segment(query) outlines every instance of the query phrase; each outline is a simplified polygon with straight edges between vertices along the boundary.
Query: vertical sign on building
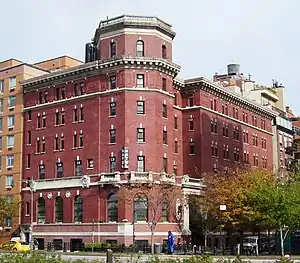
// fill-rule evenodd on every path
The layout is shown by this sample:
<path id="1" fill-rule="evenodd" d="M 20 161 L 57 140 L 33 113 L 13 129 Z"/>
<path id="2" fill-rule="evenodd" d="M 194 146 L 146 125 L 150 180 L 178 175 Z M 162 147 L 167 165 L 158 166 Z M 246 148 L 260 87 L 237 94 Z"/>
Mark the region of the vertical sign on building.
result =
<path id="1" fill-rule="evenodd" d="M 129 167 L 129 148 L 127 147 L 123 147 L 121 150 L 121 160 L 122 168 L 124 169 L 128 169 Z"/>

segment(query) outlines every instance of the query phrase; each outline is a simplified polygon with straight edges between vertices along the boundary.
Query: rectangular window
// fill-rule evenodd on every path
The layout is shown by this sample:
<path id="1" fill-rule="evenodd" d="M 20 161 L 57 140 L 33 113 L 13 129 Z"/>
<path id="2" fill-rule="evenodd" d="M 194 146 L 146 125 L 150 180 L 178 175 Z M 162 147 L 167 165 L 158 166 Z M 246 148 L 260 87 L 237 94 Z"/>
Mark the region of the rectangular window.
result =
<path id="1" fill-rule="evenodd" d="M 42 104 L 43 102 L 43 93 L 41 90 L 39 93 L 39 104 Z"/>
<path id="2" fill-rule="evenodd" d="M 166 78 L 162 78 L 162 90 L 165 91 L 167 90 L 167 85 Z"/>
<path id="3" fill-rule="evenodd" d="M 7 155 L 6 162 L 6 166 L 9 167 L 13 167 L 14 165 L 14 155 Z"/>
<path id="4" fill-rule="evenodd" d="M 62 99 L 66 99 L 66 88 L 64 87 L 62 87 L 61 91 L 61 95 Z"/>
<path id="5" fill-rule="evenodd" d="M 177 153 L 178 153 L 178 143 L 177 139 L 174 143 L 174 152 Z"/>
<path id="6" fill-rule="evenodd" d="M 8 127 L 14 127 L 15 123 L 15 115 L 12 115 L 8 116 Z"/>
<path id="7" fill-rule="evenodd" d="M 43 164 L 39 165 L 39 179 L 45 179 L 45 166 L 46 165 Z"/>
<path id="8" fill-rule="evenodd" d="M 137 83 L 137 88 L 144 88 L 144 74 L 137 74 L 137 81 L 136 79 Z"/>
<path id="9" fill-rule="evenodd" d="M 76 131 L 73 135 L 73 148 L 77 148 L 78 146 L 77 139 L 78 139 Z"/>
<path id="10" fill-rule="evenodd" d="M 6 216 L 5 219 L 5 228 L 11 228 L 12 226 L 12 217 L 10 216 Z"/>
<path id="11" fill-rule="evenodd" d="M 176 116 L 174 116 L 174 129 L 178 129 L 178 117 Z"/>
<path id="12" fill-rule="evenodd" d="M 116 102 L 110 102 L 110 111 L 109 112 L 111 117 L 114 116 L 116 116 Z"/>
<path id="13" fill-rule="evenodd" d="M 84 144 L 84 136 L 82 131 L 79 136 L 79 148 L 83 148 Z"/>
<path id="14" fill-rule="evenodd" d="M 189 153 L 190 155 L 194 155 L 195 153 L 195 147 L 194 142 L 191 141 L 189 144 Z"/>
<path id="15" fill-rule="evenodd" d="M 79 86 L 80 86 L 80 95 L 84 95 L 85 93 L 85 87 L 84 82 L 81 82 Z"/>
<path id="16" fill-rule="evenodd" d="M 30 110 L 28 110 L 27 115 L 27 120 L 30 121 L 32 120 L 32 111 Z"/>
<path id="17" fill-rule="evenodd" d="M 15 105 L 16 97 L 14 96 L 9 96 L 8 99 L 8 107 L 11 108 L 15 107 Z"/>
<path id="18" fill-rule="evenodd" d="M 165 118 L 167 118 L 167 105 L 166 104 L 162 104 L 162 116 Z"/>
<path id="19" fill-rule="evenodd" d="M 144 143 L 145 141 L 145 128 L 137 128 L 137 142 L 140 143 Z"/>
<path id="20" fill-rule="evenodd" d="M 80 108 L 80 122 L 83 122 L 84 120 L 84 109 L 82 105 Z"/>
<path id="21" fill-rule="evenodd" d="M 137 156 L 137 172 L 145 172 L 145 156 Z"/>
<path id="22" fill-rule="evenodd" d="M 78 122 L 78 111 L 77 107 L 73 109 L 73 122 Z"/>
<path id="23" fill-rule="evenodd" d="M 110 131 L 110 139 L 109 140 L 111 144 L 117 143 L 116 142 L 116 130 L 114 129 L 110 129 L 109 133 Z"/>
<path id="24" fill-rule="evenodd" d="M 36 153 L 40 153 L 40 142 L 39 137 L 36 142 Z"/>
<path id="25" fill-rule="evenodd" d="M 0 93 L 4 93 L 4 80 L 0 80 Z"/>
<path id="26" fill-rule="evenodd" d="M 8 135 L 7 138 L 7 148 L 11 148 L 14 147 L 14 135 Z"/>
<path id="27" fill-rule="evenodd" d="M 137 113 L 138 115 L 142 115 L 145 114 L 145 102 L 143 101 L 137 101 Z"/>
<path id="28" fill-rule="evenodd" d="M 30 215 L 30 202 L 26 202 L 25 215 L 28 216 Z"/>
<path id="29" fill-rule="evenodd" d="M 189 131 L 194 131 L 194 121 L 195 120 L 191 119 L 189 121 Z"/>
<path id="30" fill-rule="evenodd" d="M 190 107 L 194 106 L 194 94 L 190 94 L 188 98 L 188 104 Z"/>
<path id="31" fill-rule="evenodd" d="M 42 153 L 45 153 L 46 151 L 45 146 L 46 148 L 45 138 L 43 138 L 42 141 Z"/>
<path id="32" fill-rule="evenodd" d="M 55 125 L 58 126 L 59 124 L 59 113 L 60 112 L 56 111 L 55 116 Z"/>
<path id="33" fill-rule="evenodd" d="M 57 178 L 62 178 L 63 176 L 63 163 L 61 162 L 57 162 L 56 164 Z"/>
<path id="34" fill-rule="evenodd" d="M 43 115 L 42 122 L 42 127 L 45 128 L 46 128 L 46 117 L 47 116 Z"/>
<path id="35" fill-rule="evenodd" d="M 213 110 L 216 111 L 217 109 L 217 101 L 215 98 L 213 101 Z"/>
<path id="36" fill-rule="evenodd" d="M 112 156 L 109 158 L 110 162 L 110 171 L 111 173 L 115 172 L 116 168 L 116 157 L 114 156 Z"/>
<path id="37" fill-rule="evenodd" d="M 64 135 L 61 135 L 61 150 L 64 150 L 65 146 L 64 148 Z"/>
<path id="38" fill-rule="evenodd" d="M 167 145 L 167 132 L 165 129 L 163 132 L 163 144 Z"/>
<path id="39" fill-rule="evenodd" d="M 48 103 L 48 91 L 45 91 L 44 94 L 44 102 L 47 103 Z"/>
<path id="40" fill-rule="evenodd" d="M 83 174 L 82 169 L 83 171 L 82 165 L 82 161 L 80 160 L 76 160 L 75 163 L 75 176 L 77 177 L 81 177 Z"/>
<path id="41" fill-rule="evenodd" d="M 94 167 L 94 163 L 93 159 L 88 159 L 87 163 L 88 169 L 93 169 Z"/>
<path id="42" fill-rule="evenodd" d="M 55 94 L 56 100 L 60 100 L 60 89 L 58 86 L 55 91 Z"/>
<path id="43" fill-rule="evenodd" d="M 4 113 L 3 112 L 3 99 L 0 99 L 0 114 Z"/>
<path id="44" fill-rule="evenodd" d="M 6 188 L 12 188 L 14 185 L 13 179 L 13 175 L 7 175 L 6 178 Z"/>
<path id="45" fill-rule="evenodd" d="M 177 93 L 174 93 L 174 105 L 177 105 L 178 104 L 177 99 Z"/>
<path id="46" fill-rule="evenodd" d="M 163 171 L 164 173 L 168 173 L 168 159 L 165 157 L 163 157 Z"/>
<path id="47" fill-rule="evenodd" d="M 58 151 L 59 149 L 59 139 L 56 135 L 55 140 L 55 151 Z"/>
<path id="48" fill-rule="evenodd" d="M 78 83 L 75 83 L 73 86 L 73 93 L 75 97 L 79 96 L 79 90 Z"/>
<path id="49" fill-rule="evenodd" d="M 117 85 L 116 87 L 116 76 L 110 76 L 110 88 L 111 90 L 116 89 Z"/>
<path id="50" fill-rule="evenodd" d="M 64 125 L 65 123 L 65 112 L 63 109 L 61 112 L 61 124 Z"/>
<path id="51" fill-rule="evenodd" d="M 16 88 L 16 84 L 17 80 L 16 77 L 11 77 L 9 80 L 9 89 L 13 89 Z"/>

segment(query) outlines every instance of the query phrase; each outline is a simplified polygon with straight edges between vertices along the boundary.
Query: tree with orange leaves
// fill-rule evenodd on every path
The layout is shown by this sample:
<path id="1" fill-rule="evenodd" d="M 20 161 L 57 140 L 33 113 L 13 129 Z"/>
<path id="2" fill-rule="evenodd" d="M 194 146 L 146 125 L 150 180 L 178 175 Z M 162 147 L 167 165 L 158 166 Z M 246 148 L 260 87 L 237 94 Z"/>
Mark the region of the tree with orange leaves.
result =
<path id="1" fill-rule="evenodd" d="M 154 253 L 154 246 L 153 241 L 154 235 L 156 228 L 158 222 L 165 221 L 173 220 L 179 224 L 181 224 L 181 217 L 178 210 L 178 201 L 182 202 L 182 196 L 181 187 L 175 183 L 158 181 L 152 181 L 150 182 L 135 182 L 135 183 L 122 186 L 119 192 L 119 198 L 125 200 L 126 203 L 132 204 L 134 212 L 134 221 L 138 220 L 142 221 L 146 221 L 150 229 L 151 233 L 151 252 Z M 139 213 L 137 210 L 142 206 L 146 206 L 144 210 L 148 210 L 148 214 Z"/>
<path id="2" fill-rule="evenodd" d="M 203 176 L 204 182 L 206 186 L 204 196 L 198 201 L 200 206 L 209 214 L 209 217 L 214 219 L 219 226 L 223 224 L 224 225 L 231 229 L 240 231 L 258 226 L 262 226 L 264 219 L 261 213 L 257 212 L 248 202 L 249 191 L 255 186 L 255 181 L 258 179 L 263 182 L 274 182 L 274 175 L 265 170 L 247 170 L 245 171 L 239 171 L 228 173 L 207 174 Z"/>

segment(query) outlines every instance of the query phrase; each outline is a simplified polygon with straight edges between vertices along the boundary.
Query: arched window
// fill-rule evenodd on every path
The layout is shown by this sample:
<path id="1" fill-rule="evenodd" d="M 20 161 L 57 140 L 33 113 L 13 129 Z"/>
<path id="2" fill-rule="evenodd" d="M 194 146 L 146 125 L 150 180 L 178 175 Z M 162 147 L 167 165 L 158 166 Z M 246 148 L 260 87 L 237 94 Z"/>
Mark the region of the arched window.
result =
<path id="1" fill-rule="evenodd" d="M 166 199 L 164 202 L 163 200 L 162 207 L 162 216 L 161 218 L 162 222 L 168 222 L 169 220 L 169 203 Z"/>
<path id="2" fill-rule="evenodd" d="M 118 198 L 115 194 L 111 194 L 108 199 L 107 206 L 108 221 L 113 222 L 117 222 L 118 220 Z"/>
<path id="3" fill-rule="evenodd" d="M 63 201 L 62 197 L 58 196 L 55 201 L 55 222 L 58 223 L 63 222 Z"/>
<path id="4" fill-rule="evenodd" d="M 146 197 L 144 196 L 138 196 L 134 201 L 134 220 L 137 221 L 148 221 L 148 201 Z"/>
<path id="5" fill-rule="evenodd" d="M 162 45 L 162 58 L 166 59 L 167 57 L 167 50 L 165 45 Z"/>
<path id="6" fill-rule="evenodd" d="M 112 58 L 116 56 L 116 43 L 115 42 L 111 42 L 110 47 L 110 57 Z"/>
<path id="7" fill-rule="evenodd" d="M 138 40 L 136 44 L 136 55 L 137 57 L 141 57 L 144 56 L 144 42 L 142 40 Z"/>
<path id="8" fill-rule="evenodd" d="M 82 223 L 83 221 L 83 198 L 79 195 L 77 195 L 74 200 L 74 222 L 78 223 Z"/>
<path id="9" fill-rule="evenodd" d="M 41 224 L 45 223 L 45 202 L 44 198 L 40 197 L 38 200 L 37 211 L 38 209 L 37 214 L 38 220 L 37 220 L 39 224 Z"/>

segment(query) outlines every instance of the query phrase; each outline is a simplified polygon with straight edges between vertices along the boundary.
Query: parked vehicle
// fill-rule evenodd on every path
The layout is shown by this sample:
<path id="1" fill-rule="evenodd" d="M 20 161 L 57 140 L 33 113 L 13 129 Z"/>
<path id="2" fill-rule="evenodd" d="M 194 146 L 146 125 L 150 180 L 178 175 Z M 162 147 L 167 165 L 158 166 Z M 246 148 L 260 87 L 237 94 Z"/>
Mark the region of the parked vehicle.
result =
<path id="1" fill-rule="evenodd" d="M 17 240 L 13 240 L 15 241 L 8 241 L 4 243 L 0 246 L 0 249 L 10 251 L 26 252 L 30 251 L 30 247 L 28 243 L 19 241 Z"/>

